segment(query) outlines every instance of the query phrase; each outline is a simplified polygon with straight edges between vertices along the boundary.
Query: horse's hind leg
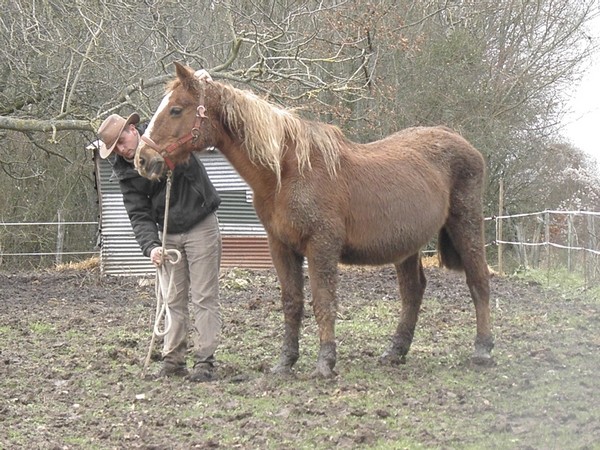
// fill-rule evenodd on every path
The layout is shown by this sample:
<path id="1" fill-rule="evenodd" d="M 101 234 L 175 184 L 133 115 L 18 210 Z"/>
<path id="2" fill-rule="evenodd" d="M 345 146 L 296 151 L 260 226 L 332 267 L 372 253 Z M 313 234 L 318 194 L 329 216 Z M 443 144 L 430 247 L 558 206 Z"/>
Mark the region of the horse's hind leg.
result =
<path id="1" fill-rule="evenodd" d="M 299 357 L 299 333 L 304 307 L 304 294 L 303 290 L 304 278 L 302 266 L 303 262 L 303 257 L 294 252 L 279 241 L 269 238 L 270 248 L 273 261 L 281 287 L 282 305 L 284 317 L 284 337 L 278 364 L 272 368 L 271 372 L 282 374 L 289 373 Z"/>
<path id="2" fill-rule="evenodd" d="M 395 265 L 397 274 L 402 305 L 400 320 L 390 346 L 382 356 L 380 362 L 386 364 L 399 364 L 404 362 L 411 345 L 426 284 L 426 280 L 421 262 L 420 253 L 416 253 L 401 263 Z"/>
<path id="3" fill-rule="evenodd" d="M 490 295 L 489 278 L 489 272 L 485 256 L 485 248 L 482 229 L 483 217 L 479 212 L 469 213 L 465 207 L 461 214 L 453 215 L 449 218 L 445 226 L 455 250 L 460 256 L 466 277 L 466 281 L 469 288 L 476 312 L 477 331 L 474 346 L 473 362 L 479 365 L 490 365 L 494 363 L 491 354 L 494 344 L 494 340 L 491 330 L 491 318 L 489 300 Z"/>

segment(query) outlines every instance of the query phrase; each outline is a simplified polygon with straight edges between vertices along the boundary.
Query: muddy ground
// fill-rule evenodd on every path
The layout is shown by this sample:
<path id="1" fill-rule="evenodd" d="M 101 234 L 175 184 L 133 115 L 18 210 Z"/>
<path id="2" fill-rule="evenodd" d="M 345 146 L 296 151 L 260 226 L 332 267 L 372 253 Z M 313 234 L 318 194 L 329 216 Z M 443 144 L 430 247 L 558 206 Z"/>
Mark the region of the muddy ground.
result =
<path id="1" fill-rule="evenodd" d="M 305 314 L 300 360 L 293 378 L 272 377 L 267 370 L 275 363 L 281 341 L 282 321 L 276 277 L 272 271 L 224 271 L 221 279 L 224 326 L 223 341 L 218 353 L 218 381 L 197 385 L 178 379 L 150 381 L 139 378 L 149 344 L 155 304 L 153 287 L 137 278 L 101 277 L 96 270 L 71 270 L 24 273 L 0 272 L 0 448 L 72 449 L 303 448 L 508 448 L 533 449 L 600 448 L 600 300 L 591 292 L 577 287 L 567 291 L 497 276 L 491 278 L 496 366 L 484 369 L 470 365 L 469 358 L 475 330 L 473 310 L 462 275 L 427 268 L 428 286 L 414 342 L 406 364 L 398 367 L 379 366 L 376 361 L 387 345 L 397 319 L 396 283 L 392 269 L 342 269 L 339 293 L 337 378 L 330 380 L 310 379 L 317 352 L 316 326 L 309 307 Z M 159 370 L 158 351 L 154 351 L 150 372 Z"/>

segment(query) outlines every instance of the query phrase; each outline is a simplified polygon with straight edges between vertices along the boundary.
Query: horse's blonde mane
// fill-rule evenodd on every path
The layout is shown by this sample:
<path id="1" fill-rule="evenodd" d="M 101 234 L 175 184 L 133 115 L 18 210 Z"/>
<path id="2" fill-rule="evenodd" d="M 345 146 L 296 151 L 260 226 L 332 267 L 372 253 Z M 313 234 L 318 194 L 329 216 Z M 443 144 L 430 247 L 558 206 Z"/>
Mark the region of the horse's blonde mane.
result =
<path id="1" fill-rule="evenodd" d="M 238 89 L 228 85 L 221 84 L 221 103 L 224 119 L 243 142 L 251 160 L 258 164 L 267 167 L 275 173 L 280 181 L 282 160 L 286 151 L 295 151 L 299 172 L 312 169 L 311 152 L 320 152 L 324 165 L 331 176 L 335 176 L 339 163 L 340 145 L 344 139 L 339 128 L 305 121 L 292 111 L 278 107 L 250 92 Z"/>

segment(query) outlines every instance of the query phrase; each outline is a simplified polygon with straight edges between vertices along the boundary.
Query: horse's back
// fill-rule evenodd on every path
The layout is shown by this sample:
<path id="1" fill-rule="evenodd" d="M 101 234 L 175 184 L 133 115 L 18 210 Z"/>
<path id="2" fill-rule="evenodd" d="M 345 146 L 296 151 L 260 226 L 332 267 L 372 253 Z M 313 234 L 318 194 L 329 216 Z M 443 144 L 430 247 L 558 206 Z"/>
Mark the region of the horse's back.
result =
<path id="1" fill-rule="evenodd" d="M 416 154 L 420 155 L 436 167 L 441 167 L 445 164 L 454 164 L 461 162 L 483 169 L 484 163 L 481 153 L 456 131 L 444 126 L 434 126 L 430 127 L 412 127 L 397 132 L 381 140 L 366 145 L 374 147 L 382 146 L 395 154 L 400 159 L 408 158 Z"/>
<path id="2" fill-rule="evenodd" d="M 456 191 L 469 189 L 474 199 L 481 196 L 484 167 L 482 155 L 460 135 L 445 127 L 419 127 L 403 130 L 379 141 L 360 146 L 348 157 L 343 160 L 336 189 L 327 190 L 326 196 L 340 196 L 340 186 L 348 195 L 347 201 L 340 210 L 345 212 L 345 240 L 342 260 L 347 263 L 370 264 L 379 264 L 397 261 L 417 251 L 442 229 L 457 197 Z M 465 183 L 471 185 L 464 189 Z"/>
<path id="3" fill-rule="evenodd" d="M 459 134 L 448 128 L 440 127 L 412 127 L 395 133 L 383 139 L 366 144 L 356 144 L 347 148 L 341 159 L 341 170 L 339 175 L 343 182 L 351 186 L 357 186 L 358 191 L 362 191 L 368 184 L 379 190 L 396 190 L 410 195 L 414 189 L 436 196 L 452 190 L 452 186 L 457 179 L 472 178 L 483 180 L 485 164 L 481 153 Z M 337 184 L 340 179 L 332 180 L 332 184 Z"/>

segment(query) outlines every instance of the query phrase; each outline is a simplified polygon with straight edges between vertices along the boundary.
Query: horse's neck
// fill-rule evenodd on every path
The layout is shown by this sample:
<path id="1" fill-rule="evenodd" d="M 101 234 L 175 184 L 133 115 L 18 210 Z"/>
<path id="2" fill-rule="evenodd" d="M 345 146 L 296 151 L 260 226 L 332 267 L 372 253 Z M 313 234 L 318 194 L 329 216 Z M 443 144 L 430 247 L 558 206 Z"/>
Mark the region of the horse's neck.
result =
<path id="1" fill-rule="evenodd" d="M 268 198 L 273 196 L 277 190 L 277 179 L 274 173 L 269 169 L 251 161 L 245 149 L 239 145 L 232 144 L 224 146 L 220 148 L 221 152 L 239 174 L 247 183 L 252 189 L 255 197 L 264 198 Z"/>

